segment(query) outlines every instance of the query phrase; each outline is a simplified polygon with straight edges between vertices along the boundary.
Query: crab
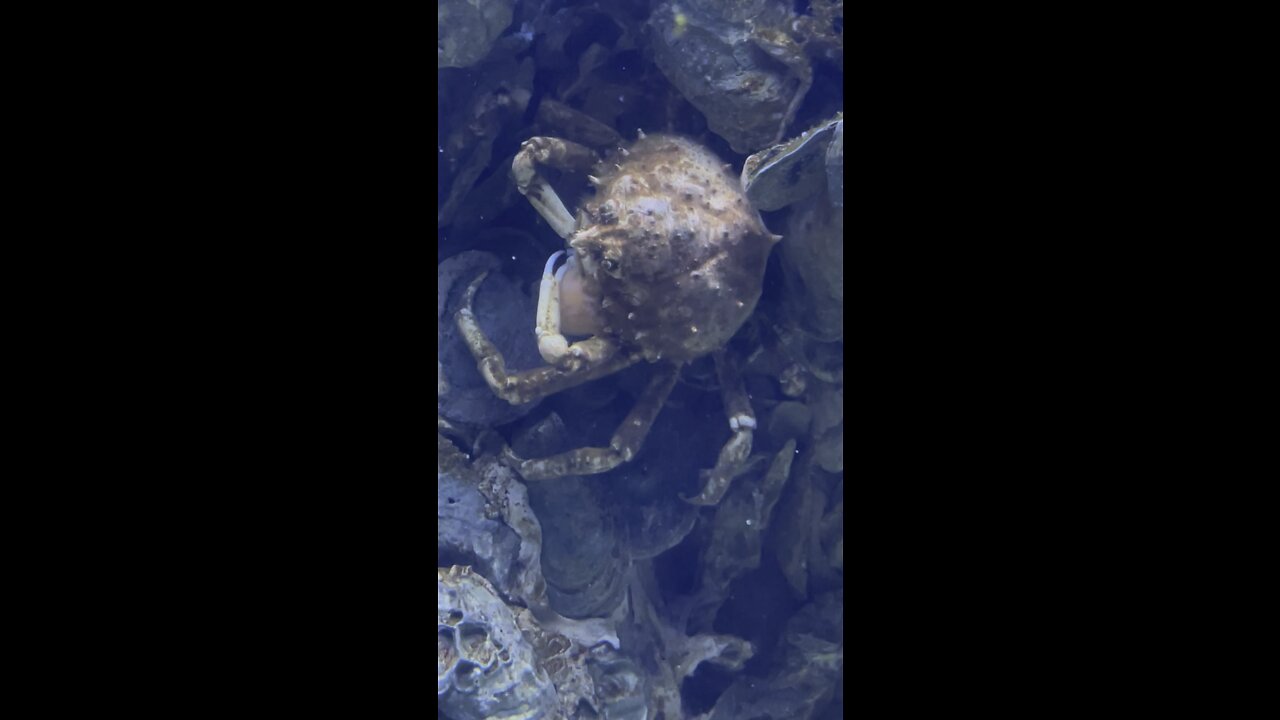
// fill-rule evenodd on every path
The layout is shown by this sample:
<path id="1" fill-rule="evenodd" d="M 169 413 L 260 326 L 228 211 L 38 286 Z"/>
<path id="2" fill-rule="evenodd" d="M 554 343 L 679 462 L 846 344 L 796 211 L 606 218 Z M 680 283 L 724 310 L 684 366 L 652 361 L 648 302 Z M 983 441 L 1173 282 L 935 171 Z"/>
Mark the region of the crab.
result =
<path id="1" fill-rule="evenodd" d="M 545 261 L 534 328 L 545 367 L 516 372 L 507 370 L 502 355 L 481 330 L 471 306 L 487 272 L 470 283 L 454 318 L 483 378 L 499 397 L 518 405 L 612 374 L 644 360 L 657 366 L 651 380 L 606 447 L 585 447 L 543 458 L 523 459 L 506 450 L 508 458 L 527 481 L 606 472 L 635 457 L 686 363 L 710 354 L 714 360 L 731 435 L 720 451 L 715 467 L 702 472 L 700 494 L 682 499 L 696 505 L 716 505 L 750 453 L 756 420 L 734 358 L 724 347 L 752 313 L 760 297 L 768 254 L 780 237 L 769 232 L 727 166 L 712 151 L 683 136 L 639 133 L 637 141 L 602 158 L 586 146 L 554 137 L 533 137 L 524 143 L 512 162 L 511 174 L 517 188 L 568 246 Z M 596 189 L 574 218 L 539 171 L 540 166 L 585 176 Z"/>

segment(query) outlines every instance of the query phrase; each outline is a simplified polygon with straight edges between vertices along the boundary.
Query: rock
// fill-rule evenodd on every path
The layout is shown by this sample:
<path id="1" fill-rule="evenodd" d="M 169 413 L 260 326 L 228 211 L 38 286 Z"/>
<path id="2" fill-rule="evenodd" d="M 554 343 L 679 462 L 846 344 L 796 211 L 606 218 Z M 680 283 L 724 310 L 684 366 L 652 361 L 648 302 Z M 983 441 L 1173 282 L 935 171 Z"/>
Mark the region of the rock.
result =
<path id="1" fill-rule="evenodd" d="M 451 67 L 467 67 L 483 59 L 488 53 L 494 42 L 511 23 L 515 0 L 438 0 L 438 68 Z"/>
<path id="2" fill-rule="evenodd" d="M 785 142 L 770 147 L 748 157 L 744 164 L 740 179 L 747 196 L 759 211 L 773 211 L 820 193 L 829 185 L 832 172 L 842 179 L 842 114 L 838 114 L 834 119 L 826 121 Z M 839 141 L 838 158 L 833 161 L 830 150 L 838 137 Z M 841 163 L 834 171 L 831 162 Z"/>
<path id="3" fill-rule="evenodd" d="M 791 479 L 777 508 L 776 528 L 772 534 L 772 552 L 795 599 L 802 600 L 808 597 L 809 587 L 810 539 L 817 533 L 817 524 L 822 516 L 822 499 L 820 491 L 813 487 L 812 472 L 812 458 L 807 453 L 793 468 Z"/>
<path id="4" fill-rule="evenodd" d="M 784 240 L 780 245 L 783 274 L 787 292 L 784 302 L 793 321 L 815 338 L 829 343 L 843 339 L 843 209 L 834 207 L 824 191 L 807 200 L 794 204 L 784 232 Z"/>
<path id="5" fill-rule="evenodd" d="M 824 58 L 838 67 L 843 67 L 843 0 L 808 0 L 808 12 L 800 17 L 795 26 L 795 31 L 806 37 L 806 47 L 811 55 Z"/>
<path id="6" fill-rule="evenodd" d="M 455 720 L 479 720 L 498 717 L 551 718 L 557 705 L 556 691 L 546 673 L 536 665 L 533 651 L 516 623 L 516 618 L 490 583 L 467 567 L 438 568 L 438 700 L 440 708 Z"/>
<path id="7" fill-rule="evenodd" d="M 819 124 L 794 138 L 751 155 L 744 164 L 740 179 L 747 195 L 758 209 L 769 212 L 791 206 L 780 249 L 785 280 L 788 291 L 785 303 L 793 321 L 818 339 L 829 342 L 843 338 L 843 115 L 839 112 L 834 118 Z"/>
<path id="8" fill-rule="evenodd" d="M 815 443 L 814 456 L 815 462 L 825 471 L 832 473 L 838 473 L 843 471 L 843 423 L 818 437 Z"/>
<path id="9" fill-rule="evenodd" d="M 810 395 L 810 405 L 813 412 L 814 458 L 818 465 L 827 472 L 836 473 L 843 471 L 843 388 L 816 381 Z"/>
<path id="10" fill-rule="evenodd" d="M 627 564 L 622 552 L 620 532 L 612 516 L 604 512 L 595 496 L 598 481 L 573 476 L 539 481 L 528 486 L 531 507 L 542 522 L 543 540 L 541 564 L 551 608 L 567 618 L 606 617 L 621 603 L 625 587 L 624 580 Z"/>
<path id="11" fill-rule="evenodd" d="M 747 2 L 694 2 L 669 0 L 657 6 L 650 17 L 654 63 L 687 100 L 705 115 L 709 128 L 727 140 L 736 152 L 750 153 L 775 141 L 811 80 L 805 60 L 792 53 L 782 59 L 776 55 L 786 49 L 763 43 L 762 31 L 785 27 L 792 19 L 790 7 L 774 0 L 751 0 Z"/>
<path id="12" fill-rule="evenodd" d="M 838 208 L 843 208 L 843 122 L 841 121 L 836 128 L 826 153 L 827 187 L 829 196 L 833 205 Z"/>
<path id="13" fill-rule="evenodd" d="M 541 565 L 551 609 L 568 618 L 605 617 L 622 601 L 627 560 L 621 546 L 622 532 L 616 525 L 613 515 L 602 508 L 597 496 L 600 479 L 566 476 L 536 482 L 527 486 L 530 507 L 541 522 L 542 534 Z M 540 420 L 528 424 L 516 432 L 511 448 L 520 456 L 526 458 L 544 457 L 571 449 L 571 441 L 560 417 L 554 411 Z"/>
<path id="14" fill-rule="evenodd" d="M 773 441 L 780 444 L 794 438 L 802 438 L 807 435 L 812 419 L 812 412 L 807 405 L 799 402 L 789 401 L 778 404 L 771 413 L 768 423 L 767 430 Z"/>
<path id="15" fill-rule="evenodd" d="M 446 464 L 438 462 L 437 490 L 438 494 L 438 566 L 469 565 L 490 580 L 508 596 L 515 594 L 516 567 L 521 541 L 514 531 L 501 521 L 486 516 L 486 500 L 478 490 L 478 478 L 465 463 Z M 447 440 L 441 439 L 441 456 L 450 451 L 457 452 Z"/>

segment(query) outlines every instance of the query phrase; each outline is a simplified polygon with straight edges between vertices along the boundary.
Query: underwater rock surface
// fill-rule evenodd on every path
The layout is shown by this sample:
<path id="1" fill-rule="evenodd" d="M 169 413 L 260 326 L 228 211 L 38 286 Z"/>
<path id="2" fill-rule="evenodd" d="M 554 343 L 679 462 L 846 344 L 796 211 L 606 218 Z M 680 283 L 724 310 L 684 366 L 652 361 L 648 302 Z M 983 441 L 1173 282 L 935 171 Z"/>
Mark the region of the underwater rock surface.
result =
<path id="1" fill-rule="evenodd" d="M 843 335 L 843 116 L 838 116 L 806 131 L 794 138 L 751 155 L 744 164 L 741 180 L 749 198 L 763 211 L 791 207 L 783 233 L 785 240 L 780 250 L 788 293 L 786 303 L 796 324 L 819 339 L 831 342 L 841 340 Z"/>
<path id="2" fill-rule="evenodd" d="M 532 719 L 551 718 L 556 702 L 555 689 L 545 672 L 535 665 L 532 648 L 517 625 L 515 616 L 488 581 L 464 565 L 438 569 L 438 696 L 441 709 L 457 720 L 482 720 L 505 717 L 518 717 Z"/>
<path id="3" fill-rule="evenodd" d="M 476 63 L 487 55 L 494 41 L 511 23 L 514 0 L 438 0 L 438 68 L 451 67 L 465 67 Z"/>
<path id="4" fill-rule="evenodd" d="M 655 7 L 650 19 L 655 63 L 684 97 L 706 116 L 709 127 L 727 140 L 736 152 L 751 152 L 775 140 L 807 86 L 807 63 L 799 49 L 785 43 L 781 49 L 767 41 L 786 37 L 783 30 L 792 20 L 788 6 L 774 0 L 720 2 L 683 0 L 663 3 Z"/>
<path id="5" fill-rule="evenodd" d="M 520 540 L 516 533 L 502 522 L 486 517 L 485 507 L 486 501 L 479 491 L 476 480 L 462 477 L 472 471 L 463 462 L 453 469 L 438 472 L 438 559 L 445 565 L 468 565 L 511 595 L 515 576 Z"/>

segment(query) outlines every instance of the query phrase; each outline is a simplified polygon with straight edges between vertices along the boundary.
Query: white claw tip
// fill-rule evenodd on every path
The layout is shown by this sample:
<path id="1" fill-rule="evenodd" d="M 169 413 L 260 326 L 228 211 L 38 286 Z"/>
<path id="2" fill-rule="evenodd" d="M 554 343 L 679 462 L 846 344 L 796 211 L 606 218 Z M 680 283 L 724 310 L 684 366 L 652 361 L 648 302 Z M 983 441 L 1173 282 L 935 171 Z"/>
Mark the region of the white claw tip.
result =
<path id="1" fill-rule="evenodd" d="M 551 275 L 555 264 L 561 256 L 565 255 L 565 251 L 561 250 L 553 253 L 547 261 L 544 267 L 544 275 Z"/>

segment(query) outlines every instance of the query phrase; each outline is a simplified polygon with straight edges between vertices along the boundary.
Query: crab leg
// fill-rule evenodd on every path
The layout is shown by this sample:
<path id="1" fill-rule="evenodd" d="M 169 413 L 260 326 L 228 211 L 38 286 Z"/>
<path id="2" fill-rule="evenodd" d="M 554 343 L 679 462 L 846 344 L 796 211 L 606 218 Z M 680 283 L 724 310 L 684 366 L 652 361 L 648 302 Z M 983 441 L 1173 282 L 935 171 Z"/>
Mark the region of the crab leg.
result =
<path id="1" fill-rule="evenodd" d="M 632 459 L 639 450 L 672 390 L 679 375 L 680 365 L 665 363 L 656 367 L 654 375 L 633 408 L 615 432 L 608 448 L 585 447 L 538 459 L 521 459 L 510 457 L 518 462 L 517 469 L 526 480 L 541 480 L 573 475 L 585 475 L 606 472 Z"/>
<path id="2" fill-rule="evenodd" d="M 703 488 L 699 495 L 692 498 L 681 496 L 683 500 L 695 505 L 716 505 L 723 497 L 733 479 L 744 465 L 751 451 L 753 438 L 753 431 L 757 424 L 741 375 L 733 358 L 723 349 L 712 354 L 722 392 L 725 411 L 732 434 L 722 448 L 714 468 L 703 472 Z"/>
<path id="3" fill-rule="evenodd" d="M 484 272 L 472 281 L 463 295 L 462 306 L 455 314 L 455 321 L 471 353 L 476 360 L 479 372 L 497 395 L 512 404 L 523 404 L 610 374 L 637 362 L 639 358 L 619 352 L 616 344 L 602 338 L 594 338 L 574 346 L 590 343 L 590 351 L 583 352 L 571 366 L 548 366 L 517 372 L 508 372 L 500 352 L 485 335 L 476 318 L 473 308 L 475 294 L 488 273 Z"/>
<path id="4" fill-rule="evenodd" d="M 530 203 L 559 236 L 566 239 L 576 230 L 576 222 L 550 185 L 536 170 L 536 165 L 544 165 L 561 169 L 587 172 L 599 159 L 590 149 L 575 143 L 555 138 L 534 137 L 524 142 L 512 162 L 511 175 L 519 192 L 527 197 Z"/>

